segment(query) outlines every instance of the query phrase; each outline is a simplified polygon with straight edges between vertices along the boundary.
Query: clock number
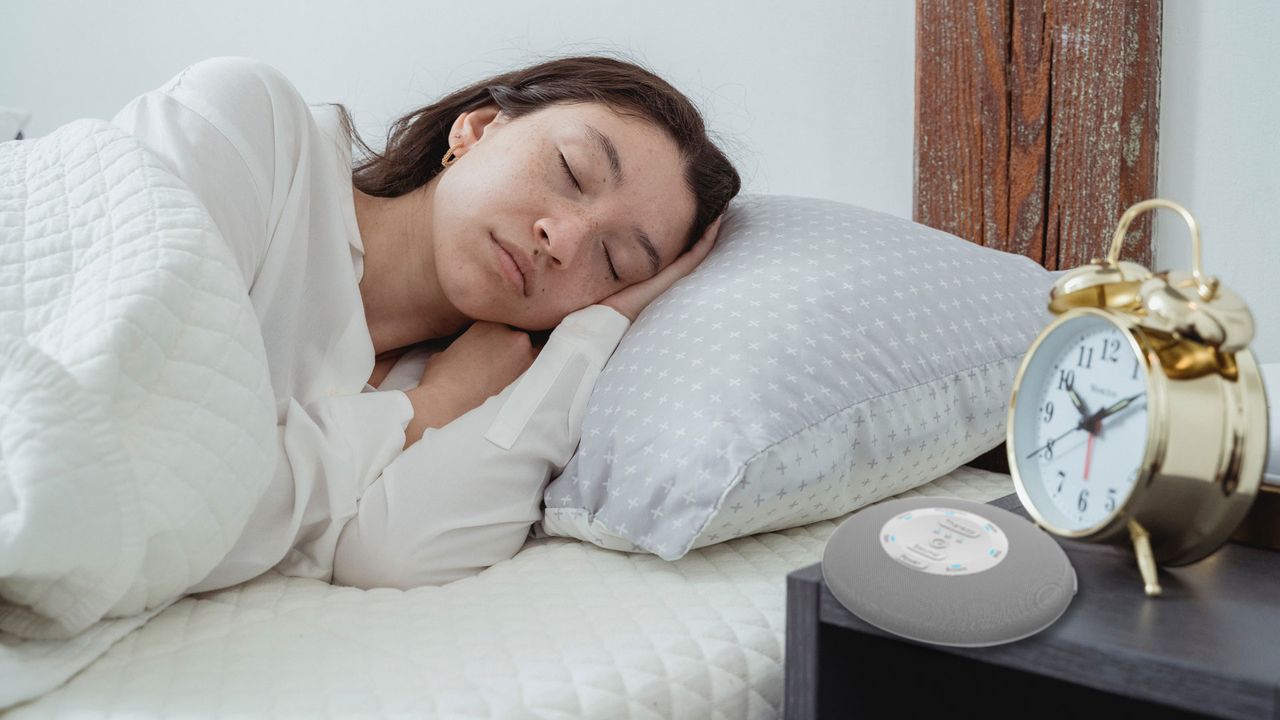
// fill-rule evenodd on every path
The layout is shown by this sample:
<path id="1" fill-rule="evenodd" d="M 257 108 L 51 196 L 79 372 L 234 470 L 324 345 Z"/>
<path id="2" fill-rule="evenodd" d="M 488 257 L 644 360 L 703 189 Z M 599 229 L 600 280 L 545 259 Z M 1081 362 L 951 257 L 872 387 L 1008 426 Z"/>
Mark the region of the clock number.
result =
<path id="1" fill-rule="evenodd" d="M 1139 361 L 1135 357 L 1133 370 L 1132 374 L 1131 379 L 1137 379 L 1139 367 Z"/>
<path id="2" fill-rule="evenodd" d="M 1077 366 L 1082 367 L 1087 369 L 1091 367 L 1091 363 L 1093 355 L 1093 348 L 1082 346 L 1079 347 L 1080 351 Z"/>
<path id="3" fill-rule="evenodd" d="M 1072 389 L 1074 386 L 1075 375 L 1073 370 L 1060 370 L 1058 389 L 1065 391 Z"/>
<path id="4" fill-rule="evenodd" d="M 1082 513 L 1086 511 L 1088 503 L 1088 489 L 1082 489 L 1079 496 L 1077 505 L 1078 509 Z"/>
<path id="5" fill-rule="evenodd" d="M 1115 508 L 1115 497 L 1116 489 L 1112 488 L 1108 490 L 1108 494 L 1106 499 L 1105 508 L 1107 512 L 1112 512 Z"/>
<path id="6" fill-rule="evenodd" d="M 1052 401 L 1046 403 L 1043 409 L 1044 417 L 1044 422 L 1048 423 L 1052 420 L 1054 413 L 1054 405 Z"/>
<path id="7" fill-rule="evenodd" d="M 1058 473 L 1059 479 L 1057 487 L 1055 491 L 1055 496 L 1061 493 L 1063 485 L 1066 475 L 1064 471 L 1060 470 L 1056 472 Z"/>
<path id="8" fill-rule="evenodd" d="M 1118 352 L 1121 346 L 1121 341 L 1117 338 L 1104 338 L 1102 342 L 1101 357 L 1102 361 L 1117 362 L 1119 357 Z"/>
<path id="9" fill-rule="evenodd" d="M 1042 455 L 1045 461 L 1052 460 L 1054 453 L 1054 443 L 1051 439 L 1044 447 Z"/>

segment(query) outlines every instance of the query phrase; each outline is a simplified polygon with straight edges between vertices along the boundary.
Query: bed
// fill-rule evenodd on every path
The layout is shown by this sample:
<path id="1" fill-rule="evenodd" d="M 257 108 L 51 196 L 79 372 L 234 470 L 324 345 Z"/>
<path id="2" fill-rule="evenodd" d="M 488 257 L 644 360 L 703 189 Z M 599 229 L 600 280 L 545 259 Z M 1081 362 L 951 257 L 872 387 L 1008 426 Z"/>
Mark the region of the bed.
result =
<path id="1" fill-rule="evenodd" d="M 772 718 L 782 716 L 786 574 L 819 560 L 826 539 L 845 515 L 694 547 L 677 560 L 601 547 L 564 536 L 532 538 L 513 559 L 444 587 L 363 591 L 269 573 L 229 589 L 182 598 L 141 625 L 98 640 L 108 650 L 65 684 L 6 712 L 6 717 L 220 716 L 551 718 Z M 921 0 L 917 8 L 916 220 L 980 244 L 1023 255 L 1049 268 L 1068 267 L 1096 254 L 1118 212 L 1154 190 L 1155 93 L 1159 55 L 1159 4 L 1057 3 L 1029 6 L 994 0 L 979 4 Z M 1013 492 L 996 451 L 976 466 L 963 466 L 894 496 L 951 496 L 986 502 Z M 1053 41 L 1079 32 L 1111 33 L 1139 48 L 1102 79 L 1090 74 L 1124 43 L 1073 44 Z M 1150 258 L 1150 228 L 1138 227 L 1133 244 L 1139 261 Z M 1113 110 L 1136 120 L 1124 133 L 1096 119 Z M 965 109 L 956 123 L 949 108 Z"/>
<path id="2" fill-rule="evenodd" d="M 817 561 L 839 518 L 784 531 L 755 535 L 699 549 L 672 563 L 647 554 L 616 552 L 566 538 L 533 539 L 516 557 L 479 575 L 438 588 L 363 591 L 270 573 L 230 589 L 184 598 L 120 641 L 66 685 L 7 714 L 9 718 L 175 716 L 566 718 L 764 718 L 782 715 L 786 574 Z M 903 496 L 950 496 L 985 502 L 1013 492 L 1008 475 L 963 467 Z"/>

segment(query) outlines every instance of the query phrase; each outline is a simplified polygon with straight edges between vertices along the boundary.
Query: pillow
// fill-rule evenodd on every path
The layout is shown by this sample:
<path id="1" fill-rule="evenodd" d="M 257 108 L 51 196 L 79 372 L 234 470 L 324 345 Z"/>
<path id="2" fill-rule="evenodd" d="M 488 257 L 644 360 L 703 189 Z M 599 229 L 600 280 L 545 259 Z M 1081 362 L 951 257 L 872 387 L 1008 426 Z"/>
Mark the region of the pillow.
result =
<path id="1" fill-rule="evenodd" d="M 711 257 L 642 312 L 606 365 L 589 400 L 578 452 L 546 489 L 542 532 L 582 539 L 612 549 L 648 552 L 673 561 L 695 548 L 741 536 L 828 519 L 929 482 L 1002 442 L 1008 399 L 1019 359 L 1050 318 L 1045 303 L 1054 276 L 1028 258 L 989 249 L 904 219 L 832 201 L 782 196 L 744 196 L 732 202 Z"/>

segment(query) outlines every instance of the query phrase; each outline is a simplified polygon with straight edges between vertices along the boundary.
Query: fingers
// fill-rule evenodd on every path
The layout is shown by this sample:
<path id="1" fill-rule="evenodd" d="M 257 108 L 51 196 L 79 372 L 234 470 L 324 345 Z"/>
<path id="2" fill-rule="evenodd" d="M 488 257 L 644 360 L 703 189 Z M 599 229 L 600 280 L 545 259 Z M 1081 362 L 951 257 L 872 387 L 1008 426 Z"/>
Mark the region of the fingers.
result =
<path id="1" fill-rule="evenodd" d="M 655 276 L 627 287 L 604 299 L 601 303 L 613 308 L 633 321 L 646 306 L 678 281 L 693 271 L 708 255 L 716 242 L 723 218 L 722 214 L 709 225 L 705 232 L 693 246 Z"/>
<path id="2" fill-rule="evenodd" d="M 717 236 L 724 217 L 723 212 L 709 226 L 704 233 L 704 238 L 710 237 L 713 244 Z"/>
<path id="3" fill-rule="evenodd" d="M 713 221 L 704 232 L 702 236 L 691 250 L 698 249 L 703 250 L 704 254 L 710 250 L 714 245 L 718 237 L 718 233 L 724 217 L 722 214 Z"/>
<path id="4" fill-rule="evenodd" d="M 702 236 L 687 253 L 686 252 L 673 266 L 679 264 L 681 276 L 689 273 L 707 257 L 713 248 L 718 237 L 718 233 L 724 216 L 722 215 L 710 224 Z"/>

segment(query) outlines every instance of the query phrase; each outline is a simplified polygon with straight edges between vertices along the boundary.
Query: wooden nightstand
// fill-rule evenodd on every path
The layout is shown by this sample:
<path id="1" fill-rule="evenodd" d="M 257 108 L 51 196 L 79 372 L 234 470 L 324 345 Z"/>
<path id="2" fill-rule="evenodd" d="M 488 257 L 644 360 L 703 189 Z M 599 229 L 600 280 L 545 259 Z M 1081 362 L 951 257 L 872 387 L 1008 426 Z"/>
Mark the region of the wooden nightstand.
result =
<path id="1" fill-rule="evenodd" d="M 823 718 L 910 716 L 951 707 L 959 717 L 1061 716 L 1069 711 L 1171 717 L 1280 718 L 1280 552 L 1231 543 L 1210 558 L 1190 566 L 1160 570 L 1164 597 L 1147 599 L 1133 558 L 1120 548 L 1059 540 L 1077 571 L 1080 590 L 1060 621 L 1036 636 L 1001 646 L 971 649 L 931 646 L 902 639 L 866 624 L 843 607 L 824 584 L 819 563 L 788 575 L 787 603 L 785 713 L 787 720 Z M 990 503 L 1025 516 L 1015 494 Z"/>

